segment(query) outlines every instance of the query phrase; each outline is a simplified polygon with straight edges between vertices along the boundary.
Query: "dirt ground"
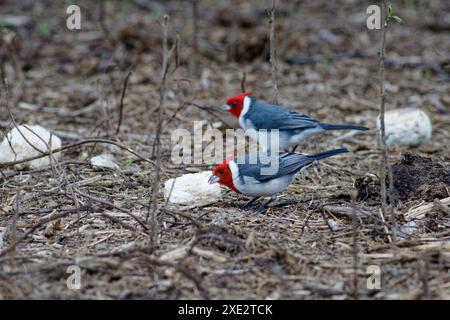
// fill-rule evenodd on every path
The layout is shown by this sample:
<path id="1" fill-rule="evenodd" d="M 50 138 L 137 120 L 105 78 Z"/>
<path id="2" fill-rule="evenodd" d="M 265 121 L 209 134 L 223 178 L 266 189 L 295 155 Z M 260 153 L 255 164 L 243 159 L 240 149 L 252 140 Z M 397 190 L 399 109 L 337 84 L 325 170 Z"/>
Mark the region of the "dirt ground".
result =
<path id="1" fill-rule="evenodd" d="M 366 29 L 368 1 L 278 1 L 276 21 L 279 103 L 325 122 L 361 124 L 372 129 L 366 132 L 331 132 L 312 138 L 301 150 L 310 153 L 345 146 L 352 152 L 322 161 L 286 189 L 265 215 L 238 208 L 247 199 L 223 188 L 223 200 L 204 206 L 182 207 L 164 203 L 163 193 L 159 194 L 157 216 L 157 244 L 151 244 L 151 224 L 142 223 L 152 206 L 151 200 L 156 160 L 153 152 L 160 92 L 163 41 L 160 22 L 164 13 L 169 15 L 169 47 L 178 40 L 178 49 L 169 69 L 163 110 L 161 180 L 213 168 L 171 163 L 171 132 L 179 127 L 193 131 L 193 121 L 203 120 L 224 130 L 238 123 L 219 109 L 227 98 L 241 92 L 242 83 L 257 99 L 272 101 L 272 90 L 269 45 L 268 1 L 197 1 L 197 15 L 191 1 L 115 1 L 101 2 L 81 1 L 81 31 L 67 30 L 65 1 L 4 1 L 0 5 L 0 60 L 3 77 L 8 79 L 9 94 L 1 88 L 0 138 L 13 127 L 6 105 L 5 95 L 17 123 L 39 124 L 54 131 L 70 147 L 64 150 L 58 165 L 20 172 L 15 166 L 0 166 L 0 299 L 63 299 L 72 298 L 95 299 L 391 299 L 450 298 L 450 151 L 450 1 L 394 1 L 393 10 L 406 24 L 389 23 L 386 41 L 386 72 L 387 108 L 420 107 L 430 116 L 433 126 L 432 140 L 416 148 L 389 148 L 389 163 L 393 165 L 393 188 L 385 223 L 381 219 L 378 186 L 380 156 L 375 137 L 375 120 L 379 112 L 379 64 L 380 32 Z M 113 154 L 120 170 L 97 169 L 89 164 L 89 157 L 103 153 Z M 81 269 L 81 289 L 75 290 L 67 288 L 68 267 L 74 265 Z M 132 71 L 126 88 L 120 132 L 116 134 L 124 79 Z M 376 288 L 377 269 L 380 273 L 380 288 Z"/>

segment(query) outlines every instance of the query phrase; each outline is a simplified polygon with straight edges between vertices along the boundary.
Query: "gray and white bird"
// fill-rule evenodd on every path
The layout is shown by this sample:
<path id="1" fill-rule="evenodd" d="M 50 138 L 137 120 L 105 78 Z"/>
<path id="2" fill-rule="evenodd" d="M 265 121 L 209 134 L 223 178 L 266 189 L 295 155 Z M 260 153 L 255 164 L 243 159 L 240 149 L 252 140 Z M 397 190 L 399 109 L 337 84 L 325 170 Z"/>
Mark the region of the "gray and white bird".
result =
<path id="1" fill-rule="evenodd" d="M 342 130 L 347 129 L 364 131 L 369 129 L 360 125 L 336 124 L 330 124 L 322 123 L 301 113 L 291 111 L 280 106 L 257 101 L 252 97 L 250 92 L 246 92 L 229 98 L 223 108 L 239 118 L 239 124 L 253 140 L 261 142 L 258 138 L 258 131 L 264 129 L 270 134 L 271 130 L 278 129 L 279 138 L 278 145 L 278 150 L 286 150 L 290 147 L 295 147 L 308 137 L 330 130 Z M 272 150 L 277 151 L 267 141 L 261 145 L 266 150 Z"/>
<path id="2" fill-rule="evenodd" d="M 297 174 L 315 163 L 316 161 L 343 153 L 349 152 L 346 148 L 341 148 L 309 155 L 291 152 L 274 153 L 266 152 L 260 152 L 255 155 L 246 154 L 237 158 L 229 159 L 220 164 L 214 169 L 213 174 L 209 179 L 209 184 L 219 183 L 239 193 L 252 197 L 252 198 L 243 208 L 247 208 L 251 205 L 259 198 L 265 196 L 270 196 L 270 199 L 257 209 L 263 213 L 269 204 L 276 199 L 278 194 L 285 189 L 294 179 Z"/>

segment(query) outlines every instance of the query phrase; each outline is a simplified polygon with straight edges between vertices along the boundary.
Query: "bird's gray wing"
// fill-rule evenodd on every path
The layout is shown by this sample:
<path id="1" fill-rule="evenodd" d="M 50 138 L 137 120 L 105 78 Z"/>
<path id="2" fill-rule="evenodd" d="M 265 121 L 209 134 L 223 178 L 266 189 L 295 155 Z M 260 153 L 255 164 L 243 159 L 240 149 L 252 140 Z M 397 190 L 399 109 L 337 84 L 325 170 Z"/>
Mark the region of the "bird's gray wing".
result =
<path id="1" fill-rule="evenodd" d="M 279 176 L 290 175 L 288 174 L 296 173 L 301 170 L 301 169 L 310 165 L 316 160 L 310 156 L 298 153 L 288 152 L 290 153 L 284 153 L 280 154 L 280 161 L 279 170 L 277 175 Z"/>
<path id="2" fill-rule="evenodd" d="M 254 101 L 244 118 L 249 120 L 252 122 L 256 129 L 268 129 L 291 130 L 310 128 L 316 127 L 320 123 L 316 120 L 311 118 L 306 115 L 296 112 L 290 111 L 284 108 L 275 105 Z"/>
<path id="3" fill-rule="evenodd" d="M 281 153 L 277 154 L 278 160 L 278 171 L 274 174 L 268 175 L 262 174 L 261 168 L 269 168 L 271 164 L 265 164 L 261 163 L 261 153 L 259 153 L 257 158 L 257 163 L 250 163 L 248 154 L 244 157 L 240 157 L 235 160 L 239 168 L 239 175 L 242 180 L 244 176 L 251 177 L 260 182 L 265 182 L 272 179 L 296 173 L 300 171 L 301 169 L 310 165 L 314 162 L 314 158 L 309 156 L 297 153 Z M 264 156 L 268 160 L 271 155 L 266 153 Z"/>

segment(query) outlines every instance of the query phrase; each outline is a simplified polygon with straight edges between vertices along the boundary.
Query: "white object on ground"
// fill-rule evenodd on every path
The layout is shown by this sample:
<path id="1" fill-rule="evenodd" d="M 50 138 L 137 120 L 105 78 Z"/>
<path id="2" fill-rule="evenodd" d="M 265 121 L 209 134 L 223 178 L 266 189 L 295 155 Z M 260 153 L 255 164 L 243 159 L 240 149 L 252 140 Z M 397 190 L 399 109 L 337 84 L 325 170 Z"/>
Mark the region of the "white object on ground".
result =
<path id="1" fill-rule="evenodd" d="M 418 229 L 417 223 L 414 221 L 409 221 L 400 225 L 399 228 L 398 232 L 397 237 L 401 239 L 405 239 L 409 236 L 413 235 Z"/>
<path id="2" fill-rule="evenodd" d="M 7 228 L 5 227 L 0 227 L 0 250 L 2 249 L 4 242 L 4 237 L 6 233 Z"/>
<path id="3" fill-rule="evenodd" d="M 15 127 L 11 130 L 0 144 L 0 163 L 16 161 L 37 156 L 42 153 L 38 151 L 47 152 L 49 147 L 53 150 L 57 149 L 61 147 L 61 139 L 54 134 L 52 134 L 46 129 L 37 125 L 22 125 Z M 50 156 L 45 156 L 25 163 L 17 164 L 16 167 L 20 170 L 25 169 L 23 168 L 37 169 L 50 165 Z M 59 159 L 61 154 L 60 152 L 52 154 L 56 161 Z"/>
<path id="4" fill-rule="evenodd" d="M 403 146 L 417 146 L 429 140 L 432 134 L 432 126 L 429 116 L 423 111 L 416 108 L 406 108 L 402 109 L 398 109 L 385 112 L 385 123 L 386 145 L 390 146 L 394 145 Z M 378 116 L 376 124 L 378 135 L 380 135 L 381 126 L 380 121 L 380 116 Z"/>
<path id="5" fill-rule="evenodd" d="M 339 229 L 339 225 L 336 221 L 332 219 L 328 219 L 328 224 L 331 228 L 334 231 L 338 231 Z"/>
<path id="6" fill-rule="evenodd" d="M 165 262 L 169 261 L 169 262 L 178 260 L 186 257 L 189 253 L 191 247 L 190 245 L 186 245 L 174 249 L 165 253 L 160 256 L 159 260 Z M 204 258 L 213 260 L 217 262 L 221 262 L 222 263 L 227 261 L 226 257 L 220 254 L 213 251 L 205 250 L 199 248 L 194 246 L 192 249 L 192 252 Z"/>
<path id="7" fill-rule="evenodd" d="M 164 195 L 166 200 L 170 196 L 169 203 L 187 205 L 203 205 L 221 200 L 221 192 L 219 184 L 209 184 L 208 180 L 213 173 L 210 171 L 202 171 L 204 172 L 183 175 L 175 179 L 170 179 L 165 182 Z"/>
<path id="8" fill-rule="evenodd" d="M 116 164 L 114 160 L 114 156 L 110 154 L 100 154 L 102 155 L 95 156 L 90 159 L 90 162 L 92 166 L 103 168 L 107 168 L 115 170 L 119 170 L 120 169 L 118 165 Z"/>

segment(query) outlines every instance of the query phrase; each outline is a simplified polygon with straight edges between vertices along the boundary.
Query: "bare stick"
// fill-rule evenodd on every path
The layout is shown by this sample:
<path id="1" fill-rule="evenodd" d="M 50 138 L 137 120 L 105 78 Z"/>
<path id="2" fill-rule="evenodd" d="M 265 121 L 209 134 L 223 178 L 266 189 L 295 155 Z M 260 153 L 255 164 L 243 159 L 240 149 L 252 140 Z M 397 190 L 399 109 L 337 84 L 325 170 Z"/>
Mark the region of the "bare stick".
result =
<path id="1" fill-rule="evenodd" d="M 391 233 L 389 229 L 391 227 L 389 223 L 385 221 L 385 215 L 383 215 L 381 208 L 379 211 L 380 217 L 381 223 L 382 221 L 382 226 L 386 235 L 387 235 L 388 242 L 391 243 L 393 242 L 392 239 Z"/>
<path id="2" fill-rule="evenodd" d="M 271 8 L 269 11 L 270 36 L 270 57 L 271 71 L 271 75 L 273 91 L 273 103 L 278 104 L 278 97 L 277 74 L 277 70 L 276 49 L 275 26 L 275 0 L 271 0 Z"/>
<path id="3" fill-rule="evenodd" d="M 193 0 L 191 1 L 192 5 L 192 11 L 193 27 L 192 42 L 192 46 L 191 65 L 190 64 L 191 71 L 191 75 L 197 77 L 198 73 L 197 69 L 198 67 L 198 0 Z"/>
<path id="4" fill-rule="evenodd" d="M 381 151 L 380 168 L 380 186 L 381 208 L 381 215 L 383 220 L 385 220 L 387 203 L 386 202 L 386 175 L 387 157 L 387 153 L 385 131 L 385 101 L 386 97 L 385 86 L 385 42 L 386 36 L 387 18 L 386 11 L 387 9 L 386 0 L 381 0 L 381 39 L 379 57 L 380 86 L 380 95 L 381 99 L 380 106 L 380 137 L 379 142 Z"/>
<path id="5" fill-rule="evenodd" d="M 99 23 L 102 31 L 105 37 L 112 47 L 115 47 L 116 43 L 115 39 L 112 35 L 107 25 L 106 24 L 105 18 L 106 10 L 106 0 L 102 0 L 100 1 L 99 2 Z"/>
<path id="6" fill-rule="evenodd" d="M 148 229 L 146 225 L 135 215 L 127 210 L 117 206 L 112 203 L 102 199 L 93 196 L 82 192 L 75 188 L 75 192 L 81 196 L 90 200 L 93 201 L 104 204 L 108 206 L 126 214 L 136 221 L 136 222 L 142 226 L 144 230 Z"/>
<path id="7" fill-rule="evenodd" d="M 51 167 L 51 168 L 57 177 L 61 177 L 64 181 L 64 184 L 65 188 L 61 183 L 61 188 L 64 188 L 72 195 L 74 203 L 78 206 L 79 206 L 79 202 L 69 182 L 69 180 L 66 175 L 63 167 L 59 165 L 59 164 L 53 154 L 52 148 L 51 143 L 52 145 L 52 138 L 53 134 L 54 133 L 50 132 L 49 143 L 46 142 L 46 141 L 30 128 L 26 125 L 24 125 L 24 127 L 42 141 L 46 147 L 48 152 L 49 152 L 49 159 Z"/>
<path id="8" fill-rule="evenodd" d="M 9 56 L 9 59 L 19 80 L 21 92 L 18 102 L 26 96 L 26 91 L 25 77 L 23 69 L 23 64 L 20 60 L 17 54 L 16 49 L 12 43 L 14 36 L 12 37 L 6 37 L 10 39 L 2 41 L 0 38 L 0 47 L 4 47 L 6 50 L 5 55 Z M 6 76 L 4 68 L 3 61 L 2 60 L 1 64 L 2 74 L 6 80 Z"/>
<path id="9" fill-rule="evenodd" d="M 153 161 L 141 155 L 135 151 L 130 148 L 123 145 L 118 142 L 111 140 L 99 138 L 90 138 L 88 139 L 81 140 L 74 143 L 63 146 L 62 147 L 53 149 L 51 152 L 47 151 L 39 155 L 15 161 L 7 162 L 0 163 L 0 168 L 8 167 L 12 166 L 37 159 L 50 155 L 51 153 L 55 153 L 60 152 L 64 150 L 73 148 L 84 144 L 97 143 L 111 144 L 116 146 L 121 149 L 125 150 L 139 158 L 140 160 L 145 161 L 153 165 L 155 165 Z"/>
<path id="10" fill-rule="evenodd" d="M 44 152 L 36 147 L 34 144 L 32 144 L 22 132 L 13 115 L 9 105 L 9 83 L 7 79 L 7 78 L 4 79 L 5 87 L 5 105 L 7 109 L 10 118 L 14 126 L 25 141 L 25 142 L 35 150 L 40 153 L 43 154 Z"/>
<path id="11" fill-rule="evenodd" d="M 6 179 L 20 175 L 30 175 L 32 174 L 44 172 L 49 170 L 53 170 L 53 167 L 54 166 L 50 165 L 42 168 L 26 171 L 18 171 L 7 174 L 4 174 L 3 179 Z M 79 165 L 83 166 L 90 165 L 89 162 L 73 160 L 65 160 L 58 162 L 59 167 L 60 166 L 75 165 Z"/>
<path id="12" fill-rule="evenodd" d="M 169 54 L 167 45 L 168 29 L 169 16 L 165 15 L 162 22 L 163 42 L 163 56 L 161 80 L 160 91 L 160 96 L 158 110 L 157 128 L 153 151 L 156 156 L 156 167 L 152 190 L 151 205 L 147 214 L 146 221 L 148 222 L 151 209 L 151 242 L 152 246 L 155 246 L 157 242 L 157 216 L 156 218 L 158 203 L 158 199 L 160 179 L 161 155 L 160 137 L 162 128 L 162 115 L 166 92 L 166 83 L 168 71 Z"/>
<path id="13" fill-rule="evenodd" d="M 25 124 L 24 127 L 42 141 L 46 147 L 49 155 L 49 159 L 52 169 L 59 177 L 63 177 L 63 178 L 68 186 L 68 181 L 66 176 L 62 168 L 57 165 L 57 161 L 54 157 L 53 152 L 51 145 L 52 141 L 52 133 L 50 132 L 49 142 L 46 141 L 30 128 Z M 6 92 L 5 93 L 6 107 L 12 122 L 24 140 L 34 149 L 40 153 L 44 155 L 44 151 L 42 151 L 32 144 L 22 132 L 16 122 L 11 110 L 9 106 L 9 97 L 8 82 L 5 77 L 5 88 Z M 74 201 L 78 206 L 78 202 L 75 195 L 74 197 Z"/>
<path id="14" fill-rule="evenodd" d="M 4 53 L 0 51 L 0 75 L 1 79 L 0 80 L 4 87 L 5 86 L 6 88 L 6 84 L 4 80 L 6 78 L 5 65 L 6 58 Z"/>
<path id="15" fill-rule="evenodd" d="M 359 262 L 358 251 L 358 227 L 359 229 L 358 217 L 356 209 L 356 205 L 357 191 L 354 191 L 352 195 L 352 200 L 353 222 L 353 295 L 355 299 L 358 299 L 358 266 Z"/>
<path id="16" fill-rule="evenodd" d="M 70 185 L 67 177 L 63 168 L 59 165 L 54 156 L 52 148 L 52 137 L 53 133 L 51 131 L 48 143 L 40 136 L 30 128 L 26 125 L 23 126 L 39 139 L 46 146 L 49 157 L 51 168 L 57 177 L 61 177 L 65 182 L 64 186 L 67 186 L 67 191 L 72 194 L 74 203 L 79 207 L 79 202 Z M 32 144 L 30 142 L 27 138 L 21 131 L 15 120 L 11 110 L 9 106 L 9 96 L 8 83 L 5 77 L 5 82 L 6 98 L 5 96 L 6 103 L 6 107 L 12 122 L 24 140 L 34 149 L 40 153 L 44 155 L 44 152 L 40 150 Z M 62 184 L 60 188 L 64 188 Z"/>
<path id="17" fill-rule="evenodd" d="M 190 221 L 195 227 L 200 228 L 203 226 L 192 217 L 188 214 L 182 212 L 178 210 L 172 209 L 163 208 L 162 210 L 170 215 L 175 216 L 180 216 Z"/>
<path id="18" fill-rule="evenodd" d="M 388 170 L 389 185 L 388 194 L 390 203 L 389 218 L 390 222 L 391 230 L 396 230 L 395 206 L 394 191 L 394 185 L 392 168 L 391 164 L 387 166 Z M 392 237 L 393 245 L 396 246 L 396 236 L 395 232 L 392 232 Z"/>
<path id="19" fill-rule="evenodd" d="M 132 73 L 131 69 L 126 76 L 124 82 L 121 95 L 119 107 L 119 118 L 117 127 L 116 131 L 116 135 L 120 134 L 119 133 L 122 122 L 123 114 L 123 108 L 124 104 L 123 104 L 126 91 L 128 83 L 128 81 Z"/>
<path id="20" fill-rule="evenodd" d="M 243 92 L 247 91 L 245 89 L 246 76 L 246 72 L 244 71 L 242 76 L 241 85 L 241 91 Z"/>
<path id="21" fill-rule="evenodd" d="M 17 236 L 17 224 L 20 208 L 21 187 L 20 185 L 17 190 L 15 202 L 13 219 L 12 221 L 11 228 L 11 232 L 13 243 L 17 241 L 18 237 Z M 11 265 L 14 265 L 15 251 L 15 247 L 11 252 Z"/>

